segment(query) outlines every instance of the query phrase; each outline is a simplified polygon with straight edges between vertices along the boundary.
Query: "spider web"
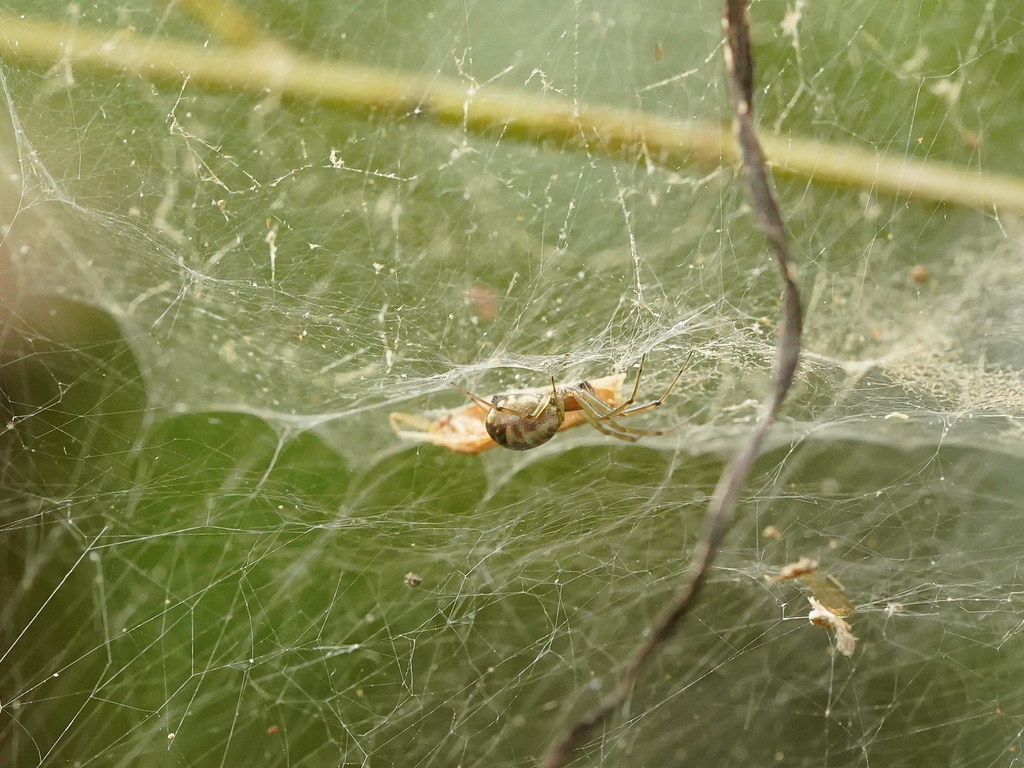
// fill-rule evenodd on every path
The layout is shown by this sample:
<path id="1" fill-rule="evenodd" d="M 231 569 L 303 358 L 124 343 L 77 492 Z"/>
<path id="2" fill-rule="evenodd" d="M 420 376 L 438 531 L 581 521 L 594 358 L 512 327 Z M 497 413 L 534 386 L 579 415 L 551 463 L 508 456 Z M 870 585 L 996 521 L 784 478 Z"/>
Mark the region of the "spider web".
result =
<path id="1" fill-rule="evenodd" d="M 770 376 L 778 285 L 731 165 L 675 167 L 657 157 L 435 123 L 412 110 L 343 109 L 275 92 L 247 93 L 76 66 L 71 55 L 53 62 L 7 58 L 0 72 L 7 111 L 0 141 L 2 449 L 0 552 L 0 761 L 8 765 L 527 766 L 608 688 L 684 573 L 708 497 L 726 460 L 752 424 Z M 801 266 L 807 345 L 795 390 L 754 477 L 700 606 L 579 764 L 1013 765 L 1024 728 L 1021 643 L 1023 251 L 1016 217 L 782 177 L 776 186 Z M 754 3 L 752 7 L 763 131 L 992 172 L 1024 174 L 1018 151 L 1024 13 L 1009 3 Z M 468 94 L 489 89 L 716 123 L 727 118 L 718 3 L 394 3 L 349 7 L 308 1 L 227 5 L 288 51 L 463 84 Z M 533 451 L 461 455 L 394 436 L 388 413 L 430 414 L 465 403 L 450 381 L 480 394 L 627 372 L 647 354 L 641 398 L 657 397 L 691 354 L 673 398 L 629 424 L 680 429 L 629 446 L 582 426 Z M 174 39 L 202 49 L 224 40 L 186 4 L 7 2 L 4 12 L 148 43 Z M 853 656 L 833 654 L 831 635 L 809 624 L 806 589 L 764 580 L 801 555 L 816 558 L 855 605 Z"/>

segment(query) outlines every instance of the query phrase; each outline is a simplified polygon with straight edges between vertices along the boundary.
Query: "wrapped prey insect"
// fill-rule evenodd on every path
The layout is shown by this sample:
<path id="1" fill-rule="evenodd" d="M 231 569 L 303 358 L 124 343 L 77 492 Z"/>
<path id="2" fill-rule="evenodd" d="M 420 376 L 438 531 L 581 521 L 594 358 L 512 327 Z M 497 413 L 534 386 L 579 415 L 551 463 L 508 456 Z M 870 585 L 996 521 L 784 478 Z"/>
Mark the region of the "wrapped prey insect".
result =
<path id="1" fill-rule="evenodd" d="M 392 428 L 400 437 L 429 442 L 463 453 L 479 453 L 498 445 L 513 450 L 527 450 L 546 443 L 560 430 L 587 423 L 599 431 L 625 441 L 634 442 L 644 436 L 665 434 L 668 430 L 643 430 L 622 425 L 618 419 L 658 407 L 669 395 L 681 377 L 686 365 L 678 372 L 661 397 L 654 401 L 639 405 L 635 404 L 644 365 L 643 358 L 629 399 L 622 400 L 623 374 L 568 384 L 556 384 L 552 378 L 551 386 L 516 391 L 484 398 L 458 387 L 472 402 L 456 410 L 443 413 L 434 421 L 408 414 L 392 413 L 389 418 Z"/>

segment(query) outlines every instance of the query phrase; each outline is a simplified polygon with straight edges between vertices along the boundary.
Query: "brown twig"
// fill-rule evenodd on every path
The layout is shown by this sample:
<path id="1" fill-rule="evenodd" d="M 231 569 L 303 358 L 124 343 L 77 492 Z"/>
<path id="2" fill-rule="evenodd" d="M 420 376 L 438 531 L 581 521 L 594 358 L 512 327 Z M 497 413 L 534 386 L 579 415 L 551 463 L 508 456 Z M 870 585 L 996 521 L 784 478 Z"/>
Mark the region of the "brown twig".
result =
<path id="1" fill-rule="evenodd" d="M 764 156 L 753 126 L 753 90 L 754 70 L 745 0 L 725 0 L 726 61 L 730 82 L 736 134 L 749 197 L 759 225 L 774 255 L 784 284 L 782 313 L 772 387 L 757 424 L 740 451 L 725 468 L 711 499 L 697 546 L 692 555 L 687 578 L 626 668 L 615 690 L 594 710 L 578 722 L 549 750 L 542 763 L 545 768 L 560 768 L 628 698 L 647 663 L 673 635 L 680 622 L 694 606 L 730 524 L 742 490 L 760 450 L 791 385 L 799 357 L 802 317 L 799 294 L 784 225 L 772 192 Z"/>

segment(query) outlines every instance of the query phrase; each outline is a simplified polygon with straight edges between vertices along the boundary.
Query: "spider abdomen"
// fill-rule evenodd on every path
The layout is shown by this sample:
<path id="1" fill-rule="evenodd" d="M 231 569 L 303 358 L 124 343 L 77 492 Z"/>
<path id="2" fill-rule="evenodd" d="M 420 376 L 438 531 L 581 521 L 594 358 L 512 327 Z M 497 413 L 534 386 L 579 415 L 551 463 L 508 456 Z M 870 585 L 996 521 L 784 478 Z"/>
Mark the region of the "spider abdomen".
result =
<path id="1" fill-rule="evenodd" d="M 556 434 L 564 419 L 564 410 L 548 396 L 529 394 L 513 394 L 493 397 L 493 406 L 485 420 L 486 431 L 495 442 L 504 447 L 513 450 L 527 450 L 546 443 Z"/>

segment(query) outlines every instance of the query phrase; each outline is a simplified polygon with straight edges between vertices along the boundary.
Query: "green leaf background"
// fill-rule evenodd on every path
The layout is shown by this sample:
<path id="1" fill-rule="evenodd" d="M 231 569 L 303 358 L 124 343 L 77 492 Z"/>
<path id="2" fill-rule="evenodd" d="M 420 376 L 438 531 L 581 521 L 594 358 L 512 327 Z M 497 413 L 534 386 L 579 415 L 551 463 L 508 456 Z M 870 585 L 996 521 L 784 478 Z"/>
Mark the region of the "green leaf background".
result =
<path id="1" fill-rule="evenodd" d="M 675 165 L 656 155 L 436 122 L 415 109 L 345 108 L 268 89 L 260 95 L 6 55 L 2 69 L 6 116 L 0 130 L 0 406 L 0 762 L 14 766 L 528 766 L 608 689 L 683 574 L 709 494 L 769 385 L 778 285 L 731 163 Z M 585 750 L 579 765 L 1012 766 L 1024 732 L 1021 407 L 1024 313 L 1020 219 L 1014 216 L 789 174 L 776 183 L 801 268 L 807 347 L 792 401 L 761 460 L 701 605 L 645 675 L 626 709 Z M 823 166 L 847 147 L 994 174 L 1024 175 L 1020 120 L 1024 82 L 1024 7 L 1015 2 L 764 2 L 752 5 L 761 128 L 768 135 L 820 141 Z M 728 119 L 718 4 L 696 2 L 354 3 L 266 0 L 237 6 L 267 41 L 310 57 L 518 93 L 716 124 Z M 691 352 L 689 371 L 668 403 L 634 423 L 680 429 L 628 446 L 584 427 L 526 454 L 495 450 L 475 457 L 397 438 L 388 413 L 428 414 L 464 403 L 451 380 L 479 393 L 628 371 L 647 353 L 642 393 L 655 398 Z M 224 41 L 184 3 L 6 2 L 4 12 L 140 41 L 178 40 L 199 50 Z M 818 558 L 856 606 L 854 657 L 833 655 L 830 635 L 809 625 L 802 588 L 764 579 L 801 554 Z"/>

